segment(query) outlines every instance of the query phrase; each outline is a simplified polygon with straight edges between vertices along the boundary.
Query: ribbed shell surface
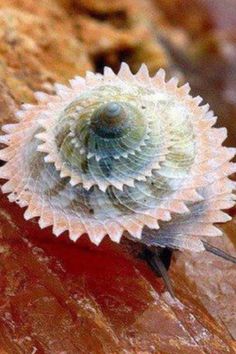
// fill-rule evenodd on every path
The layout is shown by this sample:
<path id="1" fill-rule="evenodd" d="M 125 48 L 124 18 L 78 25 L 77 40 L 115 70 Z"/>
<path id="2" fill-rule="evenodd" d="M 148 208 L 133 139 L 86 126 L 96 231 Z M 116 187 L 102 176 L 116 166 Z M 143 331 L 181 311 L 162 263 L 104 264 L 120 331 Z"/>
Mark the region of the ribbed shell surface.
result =
<path id="1" fill-rule="evenodd" d="M 77 77 L 70 81 L 70 87 L 55 84 L 56 95 L 48 95 L 40 92 L 35 94 L 38 101 L 37 105 L 24 104 L 17 114 L 19 123 L 5 125 L 2 130 L 7 134 L 0 137 L 0 141 L 8 146 L 0 151 L 0 158 L 7 162 L 0 170 L 0 178 L 9 180 L 2 186 L 3 193 L 8 193 L 9 200 L 27 208 L 24 215 L 26 219 L 38 217 L 40 227 L 53 226 L 53 234 L 58 235 L 65 231 L 69 231 L 69 237 L 75 241 L 83 234 L 87 233 L 93 243 L 99 244 L 106 234 L 114 241 L 119 242 L 122 235 L 139 240 L 149 245 L 156 245 L 200 251 L 204 249 L 200 238 L 206 236 L 216 236 L 221 234 L 220 230 L 212 224 L 226 221 L 231 218 L 221 210 L 233 206 L 235 197 L 232 192 L 236 184 L 228 178 L 236 169 L 236 165 L 230 161 L 235 153 L 235 149 L 223 147 L 222 143 L 228 135 L 225 128 L 216 129 L 212 127 L 217 121 L 208 105 L 199 106 L 202 98 L 189 96 L 189 85 L 178 87 L 176 78 L 166 82 L 164 71 L 160 69 L 155 76 L 150 79 L 146 66 L 142 66 L 137 74 L 133 75 L 126 64 L 122 64 L 119 72 L 116 76 L 110 68 L 104 68 L 104 75 L 88 72 L 85 78 Z M 121 113 L 113 119 L 106 118 L 106 107 L 114 108 L 118 107 Z"/>

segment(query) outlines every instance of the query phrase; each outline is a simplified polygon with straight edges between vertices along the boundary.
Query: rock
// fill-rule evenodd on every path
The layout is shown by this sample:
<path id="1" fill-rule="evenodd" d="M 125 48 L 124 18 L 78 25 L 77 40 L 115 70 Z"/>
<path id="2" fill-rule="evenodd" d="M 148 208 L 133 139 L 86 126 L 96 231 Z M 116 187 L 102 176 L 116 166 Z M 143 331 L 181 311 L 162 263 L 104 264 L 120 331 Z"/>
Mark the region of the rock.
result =
<path id="1" fill-rule="evenodd" d="M 168 54 L 162 44 L 156 40 L 154 29 L 157 21 L 160 22 L 160 14 L 151 2 L 135 1 L 130 1 L 120 2 L 111 1 L 108 6 L 106 2 L 86 1 L 77 1 L 73 17 L 76 26 L 78 37 L 86 44 L 87 50 L 92 56 L 97 70 L 101 71 L 104 65 L 112 66 L 114 70 L 118 70 L 121 59 L 129 63 L 133 70 L 137 71 L 141 63 L 145 62 L 149 67 L 150 72 L 154 74 L 159 67 L 167 67 L 169 64 Z"/>
<path id="2" fill-rule="evenodd" d="M 106 239 L 99 247 L 93 246 L 85 236 L 76 243 L 70 242 L 65 234 L 59 238 L 52 236 L 51 228 L 40 230 L 36 222 L 23 220 L 23 212 L 18 206 L 9 203 L 6 196 L 0 196 L 0 353 L 71 353 L 197 353 L 235 353 L 235 320 L 233 314 L 235 310 L 235 267 L 209 254 L 192 254 L 176 252 L 170 270 L 170 274 L 176 295 L 175 301 L 165 292 L 162 281 L 156 277 L 146 263 L 137 257 L 134 243 L 123 241 L 119 246 Z M 167 68 L 168 75 L 178 74 L 182 81 L 189 79 L 193 86 L 193 92 L 200 93 L 212 103 L 217 112 L 222 114 L 222 124 L 232 128 L 236 104 L 227 100 L 234 87 L 234 82 L 230 72 L 235 72 L 234 59 L 229 49 L 234 46 L 234 33 L 232 27 L 222 34 L 218 32 L 215 24 L 216 12 L 212 12 L 209 0 L 207 10 L 200 1 L 132 0 L 125 1 L 43 0 L 39 2 L 30 0 L 2 0 L 0 6 L 0 124 L 15 121 L 14 113 L 21 102 L 33 102 L 33 92 L 39 90 L 52 93 L 54 81 L 65 83 L 76 74 L 83 75 L 87 69 L 101 71 L 104 65 L 110 65 L 116 71 L 122 60 L 128 62 L 134 71 L 145 61 L 153 75 L 160 66 Z M 235 239 L 235 225 L 233 222 L 224 227 L 225 237 L 221 240 L 214 240 L 214 244 L 235 255 L 234 245 L 227 238 Z M 215 72 L 219 72 L 217 81 L 213 81 Z M 223 122 L 228 113 L 233 117 Z"/>
<path id="3" fill-rule="evenodd" d="M 79 74 L 84 74 L 86 70 L 92 67 L 83 45 L 76 37 L 73 28 L 62 9 L 57 13 L 57 7 L 54 14 L 45 12 L 45 8 L 36 6 L 32 3 L 30 8 L 28 1 L 19 1 L 23 6 L 9 8 L 1 3 L 0 8 L 0 76 L 17 103 L 32 101 L 33 97 L 32 92 L 37 90 L 52 91 L 52 84 L 54 81 L 65 82 L 74 75 Z M 66 22 L 62 22 L 63 14 Z M 24 9 L 25 2 L 27 5 Z"/>
<path id="4" fill-rule="evenodd" d="M 173 300 L 168 293 L 163 293 L 163 287 L 161 283 L 143 261 L 134 258 L 127 250 L 125 244 L 117 245 L 108 240 L 98 247 L 94 246 L 85 238 L 74 244 L 64 236 L 58 239 L 51 235 L 51 229 L 42 231 L 33 221 L 23 221 L 22 212 L 17 206 L 9 205 L 7 198 L 2 196 L 0 218 L 0 289 L 1 293 L 0 308 L 0 347 L 8 353 L 33 352 L 58 353 L 62 351 L 66 353 L 138 353 L 220 353 L 233 353 L 233 343 L 222 325 L 214 321 L 203 306 L 200 299 L 195 297 L 184 273 L 177 275 L 175 268 L 173 279 L 178 300 Z"/>
<path id="5" fill-rule="evenodd" d="M 199 254 L 201 253 L 189 254 L 185 253 L 180 256 L 172 268 L 174 273 L 183 272 L 188 277 L 188 281 L 194 290 L 193 297 L 202 303 L 211 315 L 220 323 L 224 324 L 235 340 L 236 338 L 236 269 L 235 265 L 225 261 L 211 254 Z M 226 235 L 223 237 L 208 241 L 213 245 L 223 250 L 232 255 L 236 256 L 235 247 Z M 235 222 L 231 222 L 225 227 L 225 231 L 235 238 L 236 226 Z"/>

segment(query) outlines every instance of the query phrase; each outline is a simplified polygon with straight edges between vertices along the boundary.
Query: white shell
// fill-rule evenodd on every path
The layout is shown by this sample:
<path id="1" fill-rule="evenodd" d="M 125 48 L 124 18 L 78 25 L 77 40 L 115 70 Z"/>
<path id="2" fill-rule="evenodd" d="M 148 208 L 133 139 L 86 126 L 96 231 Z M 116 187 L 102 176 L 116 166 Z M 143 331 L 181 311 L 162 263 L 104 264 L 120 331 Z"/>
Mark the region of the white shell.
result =
<path id="1" fill-rule="evenodd" d="M 84 233 L 88 234 L 92 242 L 98 245 L 107 233 L 114 242 L 119 242 L 122 235 L 139 240 L 145 244 L 199 251 L 204 249 L 201 238 L 205 236 L 217 236 L 222 233 L 212 224 L 227 221 L 231 218 L 221 210 L 233 206 L 235 198 L 232 192 L 236 185 L 227 177 L 236 171 L 236 164 L 229 162 L 235 154 L 235 149 L 222 148 L 222 143 L 227 135 L 226 129 L 211 128 L 216 120 L 208 105 L 199 106 L 202 99 L 198 97 L 192 98 L 189 94 L 189 84 L 177 88 L 177 78 L 165 83 L 165 72 L 161 68 L 153 78 L 149 77 L 147 67 L 143 64 L 136 75 L 132 74 L 127 64 L 123 63 L 117 76 L 110 68 L 104 68 L 104 75 L 88 73 L 85 79 L 77 77 L 70 81 L 71 87 L 55 84 L 57 95 L 51 96 L 37 91 L 38 105 L 24 105 L 17 115 L 20 119 L 19 123 L 5 125 L 2 130 L 7 134 L 0 137 L 0 142 L 8 145 L 0 153 L 0 158 L 7 162 L 0 170 L 0 177 L 8 180 L 2 187 L 3 193 L 9 193 L 8 200 L 17 202 L 21 207 L 27 206 L 25 218 L 39 217 L 39 224 L 41 228 L 53 225 L 53 233 L 57 236 L 67 230 L 71 239 L 75 241 Z M 108 129 L 104 126 L 106 119 L 98 116 L 101 121 L 95 130 L 91 128 L 94 114 L 101 106 L 112 101 L 119 102 L 128 118 L 115 122 L 113 128 L 108 123 Z M 119 137 L 114 136 L 114 131 L 119 131 Z"/>

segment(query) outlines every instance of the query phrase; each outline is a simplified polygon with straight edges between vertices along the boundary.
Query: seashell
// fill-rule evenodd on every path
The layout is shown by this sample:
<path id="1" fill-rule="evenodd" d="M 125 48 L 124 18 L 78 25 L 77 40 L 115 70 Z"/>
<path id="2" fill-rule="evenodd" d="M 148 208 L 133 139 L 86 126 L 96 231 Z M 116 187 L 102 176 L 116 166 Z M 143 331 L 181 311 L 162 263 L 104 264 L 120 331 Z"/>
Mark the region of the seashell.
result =
<path id="1" fill-rule="evenodd" d="M 104 75 L 88 73 L 85 78 L 77 77 L 70 81 L 70 87 L 55 85 L 56 95 L 52 96 L 39 92 L 34 95 L 38 101 L 38 105 L 24 105 L 17 115 L 19 119 L 18 123 L 5 125 L 2 130 L 7 134 L 0 137 L 0 142 L 7 145 L 0 153 L 0 158 L 7 162 L 0 169 L 0 178 L 8 180 L 2 187 L 3 192 L 8 194 L 9 200 L 27 208 L 24 214 L 25 220 L 38 216 L 41 229 L 53 225 L 53 233 L 57 236 L 65 231 L 69 232 L 70 239 L 75 241 L 83 234 L 87 233 L 92 242 L 98 245 L 107 234 L 115 243 L 120 241 L 122 235 L 150 246 L 157 246 L 198 251 L 206 249 L 202 240 L 203 236 L 218 236 L 222 232 L 212 224 L 229 221 L 230 217 L 221 210 L 233 207 L 235 198 L 233 194 L 235 183 L 228 178 L 236 169 L 236 164 L 229 162 L 235 154 L 235 149 L 223 147 L 222 143 L 227 135 L 226 130 L 213 128 L 216 120 L 208 105 L 200 106 L 202 99 L 198 97 L 194 98 L 189 95 L 189 85 L 179 87 L 176 79 L 165 82 L 165 73 L 161 68 L 154 77 L 149 77 L 147 67 L 143 64 L 136 75 L 132 74 L 127 64 L 123 63 L 117 76 L 110 68 L 104 68 Z"/>

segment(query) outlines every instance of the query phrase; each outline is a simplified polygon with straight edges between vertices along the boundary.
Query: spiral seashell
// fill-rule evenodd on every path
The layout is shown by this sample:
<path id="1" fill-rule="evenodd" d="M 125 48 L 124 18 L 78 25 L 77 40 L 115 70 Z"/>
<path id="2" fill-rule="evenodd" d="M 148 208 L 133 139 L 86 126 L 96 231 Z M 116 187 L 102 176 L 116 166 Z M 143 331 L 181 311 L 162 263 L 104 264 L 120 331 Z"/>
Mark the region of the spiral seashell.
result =
<path id="1" fill-rule="evenodd" d="M 154 77 L 150 77 L 146 66 L 142 65 L 137 74 L 133 76 L 127 64 L 123 63 L 117 76 L 106 66 L 103 75 L 88 72 L 86 78 L 76 77 L 70 81 L 70 87 L 55 84 L 56 96 L 51 96 L 41 92 L 35 94 L 39 105 L 24 105 L 18 113 L 19 123 L 5 125 L 2 130 L 7 134 L 0 137 L 0 142 L 7 145 L 0 153 L 0 158 L 7 163 L 0 168 L 0 178 L 9 180 L 2 186 L 3 193 L 8 193 L 9 200 L 27 208 L 24 214 L 25 219 L 39 217 L 39 224 L 41 228 L 53 225 L 53 233 L 57 236 L 65 231 L 69 231 L 69 237 L 75 241 L 83 234 L 88 234 L 92 242 L 99 244 L 106 234 L 114 241 L 119 242 L 122 235 L 138 240 L 148 245 L 152 245 L 199 251 L 204 249 L 201 238 L 205 236 L 216 236 L 221 234 L 220 230 L 212 224 L 226 221 L 231 218 L 221 210 L 233 206 L 235 197 L 232 192 L 236 184 L 228 178 L 236 169 L 236 164 L 229 162 L 235 154 L 235 149 L 223 147 L 222 143 L 228 135 L 225 128 L 217 129 L 212 127 L 217 121 L 208 105 L 199 106 L 202 100 L 200 97 L 190 97 L 188 84 L 178 88 L 176 78 L 166 82 L 164 70 L 159 70 Z"/>

